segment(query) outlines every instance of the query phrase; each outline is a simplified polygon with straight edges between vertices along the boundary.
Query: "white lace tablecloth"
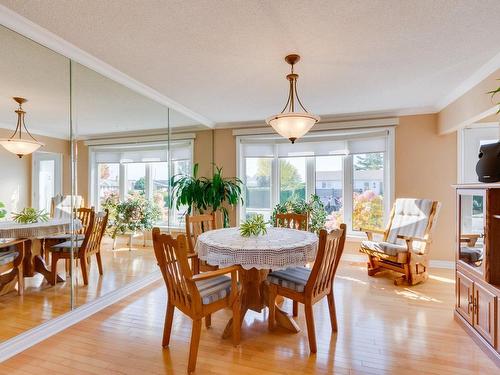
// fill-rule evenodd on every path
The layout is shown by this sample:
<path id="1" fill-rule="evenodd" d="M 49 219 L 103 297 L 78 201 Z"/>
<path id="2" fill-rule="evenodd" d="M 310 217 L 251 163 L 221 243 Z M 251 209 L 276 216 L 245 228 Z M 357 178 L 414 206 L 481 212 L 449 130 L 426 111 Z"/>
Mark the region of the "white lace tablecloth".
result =
<path id="1" fill-rule="evenodd" d="M 240 265 L 245 269 L 253 268 L 278 270 L 296 266 L 302 266 L 315 260 L 318 238 L 314 233 L 292 229 L 267 227 L 267 234 L 256 236 L 244 237 L 240 236 L 239 228 L 230 228 L 208 231 L 198 237 L 195 249 L 200 259 L 207 261 L 211 265 L 225 267 L 233 265 Z"/>
<path id="2" fill-rule="evenodd" d="M 21 224 L 11 221 L 0 222 L 0 238 L 37 238 L 62 233 L 67 233 L 71 231 L 71 226 L 72 224 L 70 219 L 64 218 L 66 219 L 51 219 L 46 222 L 27 224 Z M 78 230 L 82 228 L 80 220 L 76 219 L 74 222 L 74 230 Z"/>

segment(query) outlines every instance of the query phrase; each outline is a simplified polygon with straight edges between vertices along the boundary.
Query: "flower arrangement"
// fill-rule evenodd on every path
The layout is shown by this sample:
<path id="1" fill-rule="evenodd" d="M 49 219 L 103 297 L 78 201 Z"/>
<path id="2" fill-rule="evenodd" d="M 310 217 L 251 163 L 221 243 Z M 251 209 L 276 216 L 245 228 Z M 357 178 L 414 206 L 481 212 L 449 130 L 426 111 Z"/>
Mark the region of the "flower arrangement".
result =
<path id="1" fill-rule="evenodd" d="M 108 233 L 114 240 L 118 234 L 123 234 L 129 231 L 134 232 L 152 229 L 154 225 L 161 217 L 161 208 L 156 204 L 148 200 L 142 195 L 138 193 L 131 194 L 125 201 L 120 202 L 119 197 L 117 193 L 112 193 L 107 195 L 102 204 L 102 208 L 109 210 L 109 220 Z"/>
<path id="2" fill-rule="evenodd" d="M 246 237 L 262 235 L 267 233 L 266 225 L 266 221 L 264 219 L 263 215 L 258 214 L 250 218 L 244 222 L 240 226 L 240 232 L 241 236 Z"/>
<path id="3" fill-rule="evenodd" d="M 312 194 L 308 202 L 300 198 L 293 197 L 282 203 L 277 204 L 274 209 L 271 218 L 271 224 L 274 225 L 277 212 L 278 213 L 295 213 L 300 214 L 309 213 L 309 230 L 312 232 L 317 233 L 326 226 L 325 225 L 327 214 L 323 204 L 318 196 L 314 194 Z"/>
<path id="4" fill-rule="evenodd" d="M 17 213 L 13 213 L 13 220 L 18 223 L 23 224 L 28 224 L 40 222 L 47 222 L 49 219 L 49 214 L 44 210 L 37 210 L 33 208 L 27 207 L 22 210 L 21 212 Z"/>

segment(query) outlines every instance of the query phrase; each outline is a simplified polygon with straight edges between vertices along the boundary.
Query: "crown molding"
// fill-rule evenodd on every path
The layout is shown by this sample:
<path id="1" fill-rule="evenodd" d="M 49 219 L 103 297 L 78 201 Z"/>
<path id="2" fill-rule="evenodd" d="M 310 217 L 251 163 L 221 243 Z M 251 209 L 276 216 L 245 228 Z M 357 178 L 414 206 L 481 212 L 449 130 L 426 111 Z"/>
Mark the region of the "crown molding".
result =
<path id="1" fill-rule="evenodd" d="M 494 57 L 481 67 L 468 78 L 464 81 L 445 97 L 437 103 L 436 108 L 439 113 L 442 110 L 450 104 L 465 94 L 478 84 L 497 70 L 500 69 L 500 53 L 494 56 Z"/>
<path id="2" fill-rule="evenodd" d="M 214 127 L 215 123 L 198 113 L 193 111 L 163 94 L 123 73 L 119 70 L 88 53 L 55 34 L 4 6 L 0 4 L 0 24 L 22 35 L 45 47 L 95 71 L 108 78 L 125 86 L 130 89 L 186 116 L 193 119 L 210 128 Z"/>

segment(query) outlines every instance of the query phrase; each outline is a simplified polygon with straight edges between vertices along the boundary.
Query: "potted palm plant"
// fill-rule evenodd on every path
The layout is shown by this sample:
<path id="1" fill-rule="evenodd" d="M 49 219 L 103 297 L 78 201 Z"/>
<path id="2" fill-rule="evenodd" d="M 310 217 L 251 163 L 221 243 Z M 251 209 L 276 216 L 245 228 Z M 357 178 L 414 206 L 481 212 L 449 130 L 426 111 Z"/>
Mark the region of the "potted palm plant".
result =
<path id="1" fill-rule="evenodd" d="M 202 214 L 206 212 L 215 212 L 220 211 L 223 215 L 223 221 L 224 227 L 229 227 L 229 212 L 226 205 L 235 206 L 240 200 L 243 204 L 241 186 L 242 182 L 239 178 L 233 177 L 231 178 L 223 177 L 222 168 L 216 166 L 214 173 L 211 179 L 204 177 L 198 177 L 198 163 L 193 166 L 193 175 L 180 174 L 172 176 L 171 181 L 172 191 L 172 195 L 170 203 L 171 207 L 175 204 L 176 208 L 179 209 L 183 206 L 187 206 L 186 214 L 198 213 Z"/>

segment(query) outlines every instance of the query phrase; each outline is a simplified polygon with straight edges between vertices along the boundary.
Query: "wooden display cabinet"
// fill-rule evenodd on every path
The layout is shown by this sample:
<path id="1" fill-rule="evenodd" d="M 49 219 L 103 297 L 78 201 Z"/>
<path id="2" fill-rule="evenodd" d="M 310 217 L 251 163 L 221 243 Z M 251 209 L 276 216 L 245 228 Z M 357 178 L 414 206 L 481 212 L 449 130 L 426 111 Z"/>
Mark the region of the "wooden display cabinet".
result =
<path id="1" fill-rule="evenodd" d="M 457 198 L 456 285 L 456 297 L 455 318 L 490 357 L 500 366 L 500 220 L 500 183 L 495 184 L 472 184 L 455 186 Z"/>

